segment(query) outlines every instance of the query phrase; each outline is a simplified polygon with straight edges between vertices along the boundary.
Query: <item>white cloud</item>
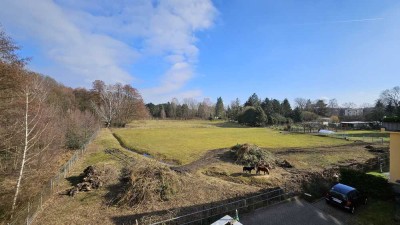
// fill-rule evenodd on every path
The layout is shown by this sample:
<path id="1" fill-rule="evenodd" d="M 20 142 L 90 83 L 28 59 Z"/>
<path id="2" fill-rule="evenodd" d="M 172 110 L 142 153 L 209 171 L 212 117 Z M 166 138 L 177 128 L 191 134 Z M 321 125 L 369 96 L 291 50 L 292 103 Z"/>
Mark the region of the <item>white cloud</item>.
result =
<path id="1" fill-rule="evenodd" d="M 132 49 L 126 44 L 103 34 L 92 33 L 88 31 L 80 29 L 70 20 L 70 16 L 59 6 L 52 1 L 43 0 L 41 1 L 11 1 L 7 0 L 2 2 L 2 6 L 0 10 L 1 20 L 18 27 L 19 31 L 28 37 L 34 42 L 39 44 L 42 51 L 44 51 L 46 56 L 58 65 L 60 73 L 72 76 L 79 76 L 88 83 L 96 79 L 101 79 L 107 82 L 128 82 L 132 81 L 132 77 L 127 71 L 123 69 L 124 63 L 121 59 L 129 58 L 134 59 L 137 55 L 136 51 Z"/>
<path id="2" fill-rule="evenodd" d="M 59 66 L 62 74 L 68 74 L 75 77 L 79 76 L 87 82 L 97 79 L 101 79 L 107 82 L 132 82 L 132 75 L 126 68 L 135 63 L 138 57 L 155 56 L 162 58 L 171 66 L 164 74 L 160 74 L 159 83 L 150 88 L 141 91 L 146 99 L 159 102 L 158 98 L 168 96 L 189 94 L 194 95 L 200 94 L 198 90 L 181 93 L 187 83 L 195 74 L 194 67 L 196 63 L 198 54 L 195 33 L 209 28 L 213 25 L 216 12 L 211 0 L 194 0 L 188 1 L 174 0 L 152 1 L 142 0 L 121 2 L 117 1 L 105 0 L 98 2 L 76 0 L 62 1 L 40 0 L 36 1 L 22 0 L 24 1 L 4 0 L 0 9 L 0 20 L 10 27 L 16 27 L 15 31 L 28 36 L 35 42 L 39 44 L 41 50 L 45 52 L 46 56 Z M 140 76 L 140 80 L 147 79 Z"/>

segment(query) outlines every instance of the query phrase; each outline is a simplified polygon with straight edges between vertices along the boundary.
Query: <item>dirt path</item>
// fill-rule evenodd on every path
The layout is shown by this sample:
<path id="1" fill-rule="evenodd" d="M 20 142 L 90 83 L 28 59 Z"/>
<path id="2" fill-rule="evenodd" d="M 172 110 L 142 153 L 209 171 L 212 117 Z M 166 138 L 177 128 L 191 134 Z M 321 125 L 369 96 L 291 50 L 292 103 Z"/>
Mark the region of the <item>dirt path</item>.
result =
<path id="1" fill-rule="evenodd" d="M 229 149 L 224 148 L 222 149 L 217 149 L 208 151 L 204 156 L 197 160 L 188 164 L 181 166 L 174 166 L 170 168 L 178 172 L 194 172 L 200 168 L 219 161 L 232 162 L 234 161 L 229 157 Z"/>

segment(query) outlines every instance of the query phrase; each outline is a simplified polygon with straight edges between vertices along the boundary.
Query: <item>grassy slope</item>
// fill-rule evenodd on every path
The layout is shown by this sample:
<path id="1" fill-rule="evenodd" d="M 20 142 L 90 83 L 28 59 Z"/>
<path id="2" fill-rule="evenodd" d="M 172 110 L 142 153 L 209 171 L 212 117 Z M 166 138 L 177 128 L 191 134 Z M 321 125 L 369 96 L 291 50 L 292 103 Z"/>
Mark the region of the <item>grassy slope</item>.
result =
<path id="1" fill-rule="evenodd" d="M 89 165 L 95 165 L 101 168 L 115 168 L 115 177 L 103 187 L 98 190 L 84 193 L 79 193 L 74 198 L 63 195 L 54 195 L 45 205 L 42 212 L 38 216 L 33 224 L 117 224 L 113 218 L 134 215 L 138 213 L 150 212 L 139 208 L 135 212 L 130 208 L 109 206 L 105 204 L 109 199 L 107 196 L 117 191 L 116 184 L 118 184 L 119 171 L 123 166 L 120 160 L 104 152 L 104 149 L 116 148 L 129 157 L 139 160 L 146 160 L 155 161 L 123 149 L 109 130 L 103 129 L 92 143 L 88 147 L 88 151 L 84 157 L 79 160 L 70 173 L 68 178 L 58 187 L 59 194 L 71 187 L 70 181 L 75 180 L 78 175 Z M 211 177 L 206 177 L 200 173 L 193 176 L 193 186 L 187 187 L 176 202 L 160 202 L 158 207 L 162 210 L 205 203 L 233 197 L 247 193 L 258 191 L 259 188 L 230 183 Z M 229 185 L 229 189 L 225 188 Z"/>
<path id="2" fill-rule="evenodd" d="M 297 147 L 306 147 L 329 146 L 348 144 L 344 140 L 301 134 L 286 134 L 267 128 L 250 128 L 222 122 L 196 121 L 161 121 L 153 120 L 151 121 L 142 121 L 130 124 L 131 128 L 119 129 L 112 130 L 124 143 L 127 147 L 140 151 L 174 160 L 184 164 L 195 160 L 204 154 L 207 150 L 229 147 L 233 146 L 239 143 L 251 143 L 271 149 Z"/>

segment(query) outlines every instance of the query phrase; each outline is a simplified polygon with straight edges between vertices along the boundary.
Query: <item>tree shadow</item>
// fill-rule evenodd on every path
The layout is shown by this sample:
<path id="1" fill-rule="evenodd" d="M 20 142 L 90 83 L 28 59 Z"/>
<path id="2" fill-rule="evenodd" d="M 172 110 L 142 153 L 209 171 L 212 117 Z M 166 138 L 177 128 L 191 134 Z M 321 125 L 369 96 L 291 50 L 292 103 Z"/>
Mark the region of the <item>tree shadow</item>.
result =
<path id="1" fill-rule="evenodd" d="M 104 195 L 106 205 L 109 206 L 117 204 L 117 200 L 119 195 L 122 194 L 123 190 L 123 183 L 121 182 L 117 182 L 119 183 L 111 184 L 106 186 L 107 192 L 105 196 Z"/>
<path id="2" fill-rule="evenodd" d="M 71 186 L 75 186 L 80 183 L 82 182 L 84 175 L 82 174 L 75 176 L 70 176 L 65 179 L 70 183 Z"/>
<path id="3" fill-rule="evenodd" d="M 231 177 L 253 177 L 259 175 L 255 173 L 255 170 L 254 173 L 250 173 L 252 174 L 248 173 L 240 172 L 230 174 Z"/>
<path id="4" fill-rule="evenodd" d="M 251 128 L 251 127 L 239 124 L 239 123 L 232 122 L 226 121 L 227 122 L 217 123 L 213 123 L 209 124 L 211 125 L 222 128 Z"/>

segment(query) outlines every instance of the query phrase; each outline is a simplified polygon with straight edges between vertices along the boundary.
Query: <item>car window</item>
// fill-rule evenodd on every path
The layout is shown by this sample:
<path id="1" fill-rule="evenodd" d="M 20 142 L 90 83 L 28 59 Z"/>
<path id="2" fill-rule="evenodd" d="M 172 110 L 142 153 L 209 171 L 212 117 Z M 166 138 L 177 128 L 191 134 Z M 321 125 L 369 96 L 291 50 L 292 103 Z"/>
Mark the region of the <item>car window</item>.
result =
<path id="1" fill-rule="evenodd" d="M 343 200 L 347 200 L 347 197 L 341 193 L 337 192 L 333 190 L 330 190 L 330 195 L 333 197 Z"/>

